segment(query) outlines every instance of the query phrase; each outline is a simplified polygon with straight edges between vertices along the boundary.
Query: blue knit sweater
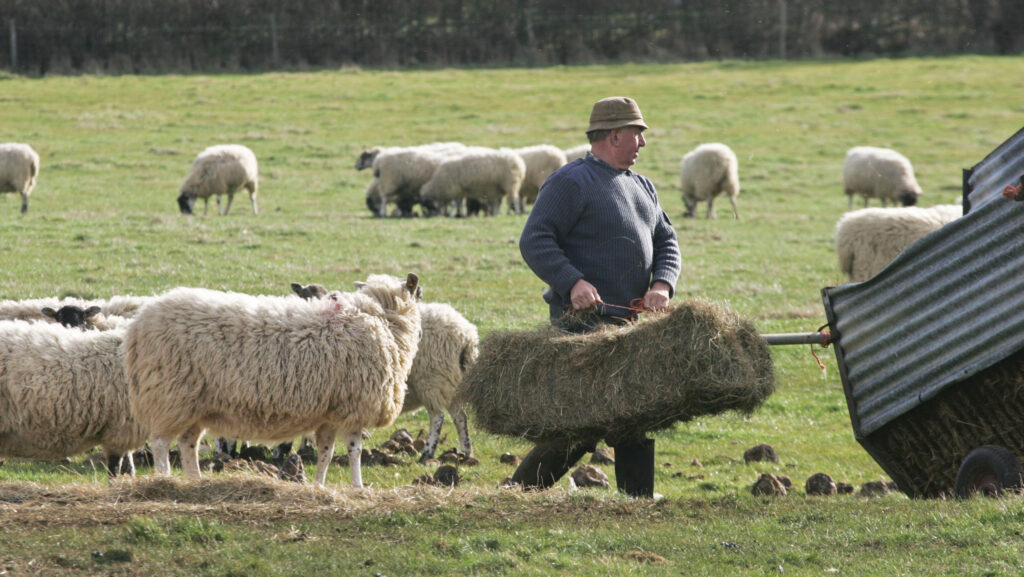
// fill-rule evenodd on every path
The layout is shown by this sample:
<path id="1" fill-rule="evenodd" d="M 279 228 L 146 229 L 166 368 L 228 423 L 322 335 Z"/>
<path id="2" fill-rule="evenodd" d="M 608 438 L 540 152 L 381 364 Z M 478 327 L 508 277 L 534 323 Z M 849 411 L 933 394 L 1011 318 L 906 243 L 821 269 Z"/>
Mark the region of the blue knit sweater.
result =
<path id="1" fill-rule="evenodd" d="M 573 161 L 551 174 L 541 188 L 520 238 L 520 252 L 534 273 L 550 287 L 544 295 L 554 321 L 571 308 L 570 293 L 572 287 L 581 277 L 594 285 L 603 302 L 627 307 L 633 299 L 642 298 L 654 281 L 665 281 L 673 291 L 682 265 L 676 234 L 667 216 L 660 206 L 654 185 L 646 178 L 629 170 L 616 169 L 589 153 L 585 158 Z M 615 316 L 629 316 L 629 311 L 611 307 L 600 307 L 600 314 Z"/>

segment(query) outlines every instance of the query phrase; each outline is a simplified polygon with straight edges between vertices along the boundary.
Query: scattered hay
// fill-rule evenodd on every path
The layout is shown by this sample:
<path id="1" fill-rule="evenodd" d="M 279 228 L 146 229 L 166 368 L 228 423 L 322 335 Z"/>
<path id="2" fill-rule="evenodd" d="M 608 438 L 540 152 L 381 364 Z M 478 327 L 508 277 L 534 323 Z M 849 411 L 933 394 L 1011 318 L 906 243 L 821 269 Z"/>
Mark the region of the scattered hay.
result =
<path id="1" fill-rule="evenodd" d="M 528 332 L 492 332 L 481 341 L 479 359 L 466 376 L 460 394 L 473 409 L 476 424 L 490 433 L 522 437 L 535 441 L 549 439 L 592 439 L 668 428 L 677 422 L 727 411 L 752 412 L 775 390 L 770 350 L 752 325 L 724 306 L 697 299 L 683 302 L 666 315 L 648 315 L 630 326 L 602 328 L 592 333 L 568 335 L 548 327 Z"/>

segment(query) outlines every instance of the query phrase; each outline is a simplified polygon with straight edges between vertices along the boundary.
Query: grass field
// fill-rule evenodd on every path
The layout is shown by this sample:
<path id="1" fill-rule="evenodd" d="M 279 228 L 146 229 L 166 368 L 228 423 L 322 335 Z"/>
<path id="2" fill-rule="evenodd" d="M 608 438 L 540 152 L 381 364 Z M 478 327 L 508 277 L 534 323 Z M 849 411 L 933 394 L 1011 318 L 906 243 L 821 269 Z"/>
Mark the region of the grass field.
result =
<path id="1" fill-rule="evenodd" d="M 292 280 L 346 289 L 371 273 L 419 273 L 427 299 L 451 303 L 486 334 L 493 330 L 528 329 L 546 322 L 541 283 L 522 262 L 516 242 L 526 216 L 467 219 L 374 219 L 364 205 L 363 190 L 371 175 L 352 168 L 360 151 L 373 144 L 408 145 L 448 139 L 492 147 L 549 143 L 565 148 L 581 143 L 591 104 L 605 95 L 626 94 L 638 99 L 650 129 L 636 169 L 653 180 L 680 236 L 684 263 L 675 298 L 704 297 L 729 305 L 767 332 L 813 331 L 825 323 L 819 289 L 841 283 L 832 241 L 835 223 L 847 206 L 839 177 L 845 150 L 861 143 L 897 148 L 914 162 L 926 206 L 953 201 L 960 196 L 961 174 L 1022 126 L 1024 58 L 955 57 L 931 59 L 778 63 L 720 62 L 693 64 L 399 72 L 347 70 L 265 75 L 24 78 L 0 76 L 0 141 L 30 142 L 42 157 L 41 177 L 24 216 L 14 195 L 0 195 L 0 298 L 152 294 L 181 285 L 285 295 Z M 807 497 L 802 483 L 817 471 L 856 486 L 886 475 L 855 441 L 832 351 L 819 349 L 823 372 L 807 347 L 773 348 L 778 390 L 752 417 L 725 415 L 693 421 L 657 435 L 657 502 L 637 502 L 600 489 L 570 492 L 564 479 L 553 491 L 535 495 L 497 488 L 512 468 L 497 461 L 502 452 L 525 453 L 530 444 L 471 429 L 480 466 L 462 469 L 463 482 L 453 490 L 412 486 L 412 479 L 434 470 L 414 463 L 398 467 L 363 467 L 367 490 L 350 489 L 347 468 L 332 467 L 324 490 L 233 474 L 193 482 L 153 480 L 149 471 L 110 486 L 87 458 L 59 464 L 9 460 L 0 467 L 0 575 L 621 575 L 947 575 L 1016 575 L 1024 571 L 1023 501 L 1017 496 L 1001 500 L 915 501 L 900 495 Z M 229 216 L 181 217 L 174 198 L 195 154 L 209 144 L 246 143 L 261 161 L 260 215 L 253 215 L 246 195 L 237 196 Z M 677 172 L 683 153 L 708 140 L 726 142 L 740 160 L 739 222 L 729 219 L 728 201 L 719 204 L 720 221 L 683 220 Z M 797 488 L 785 498 L 754 498 L 748 489 L 761 471 L 788 475 Z M 426 415 L 418 412 L 374 433 L 365 446 L 381 444 L 396 428 L 426 429 Z M 779 464 L 743 464 L 743 450 L 767 442 L 779 453 Z M 448 422 L 444 449 L 457 445 Z"/>

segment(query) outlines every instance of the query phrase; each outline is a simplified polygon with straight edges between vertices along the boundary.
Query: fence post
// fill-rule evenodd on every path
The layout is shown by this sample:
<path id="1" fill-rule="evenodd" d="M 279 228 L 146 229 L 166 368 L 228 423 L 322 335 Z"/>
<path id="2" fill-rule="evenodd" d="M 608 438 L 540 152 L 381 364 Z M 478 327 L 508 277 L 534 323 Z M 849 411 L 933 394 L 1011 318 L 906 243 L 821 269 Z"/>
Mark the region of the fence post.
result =
<path id="1" fill-rule="evenodd" d="M 276 70 L 280 68 L 280 61 L 278 39 L 275 15 L 271 14 L 270 17 L 270 22 L 272 45 L 272 50 L 273 68 Z"/>
<path id="2" fill-rule="evenodd" d="M 786 0 L 779 0 L 779 17 L 780 21 L 779 28 L 779 57 L 782 61 L 786 59 L 786 43 L 787 21 L 787 5 Z"/>
<path id="3" fill-rule="evenodd" d="M 15 21 L 12 17 L 9 22 L 10 36 L 11 71 L 12 74 L 16 74 L 18 69 L 17 40 L 17 34 Z"/>

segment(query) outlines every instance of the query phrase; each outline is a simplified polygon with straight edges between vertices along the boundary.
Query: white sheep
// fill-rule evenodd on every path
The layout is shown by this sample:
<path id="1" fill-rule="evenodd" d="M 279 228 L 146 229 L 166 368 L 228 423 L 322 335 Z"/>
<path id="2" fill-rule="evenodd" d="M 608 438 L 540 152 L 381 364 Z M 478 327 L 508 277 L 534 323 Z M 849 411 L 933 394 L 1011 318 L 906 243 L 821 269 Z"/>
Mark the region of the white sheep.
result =
<path id="1" fill-rule="evenodd" d="M 847 153 L 843 169 L 844 192 L 849 198 L 848 208 L 852 210 L 854 194 L 863 195 L 865 209 L 871 198 L 880 198 L 883 207 L 887 207 L 889 201 L 907 206 L 915 205 L 923 191 L 916 181 L 913 167 L 906 157 L 892 149 L 866 146 L 859 146 L 850 149 Z"/>
<path id="2" fill-rule="evenodd" d="M 30 145 L 22 143 L 0 143 L 0 193 L 20 193 L 22 202 L 21 213 L 26 213 L 28 208 L 28 199 L 36 184 L 40 168 L 40 158 Z"/>
<path id="3" fill-rule="evenodd" d="M 488 215 L 498 214 L 502 199 L 508 198 L 509 212 L 519 212 L 519 191 L 526 172 L 525 164 L 519 154 L 507 149 L 498 150 L 479 147 L 475 147 L 460 156 L 446 160 L 439 165 L 431 179 L 419 190 L 423 201 L 435 203 L 440 206 L 455 203 L 457 216 L 467 216 L 466 204 L 469 199 L 479 200 L 485 207 Z"/>
<path id="4" fill-rule="evenodd" d="M 256 157 L 252 150 L 245 146 L 236 144 L 210 146 L 199 153 L 194 161 L 190 171 L 179 189 L 180 195 L 177 200 L 182 214 L 192 214 L 196 198 L 204 198 L 204 214 L 208 213 L 208 200 L 210 196 L 216 196 L 218 212 L 222 216 L 228 214 L 235 192 L 243 188 L 249 191 L 254 214 L 258 214 L 258 167 Z M 220 206 L 222 194 L 228 196 L 227 205 L 222 213 Z"/>
<path id="5" fill-rule="evenodd" d="M 472 448 L 468 430 L 468 421 L 464 404 L 455 400 L 457 391 L 467 370 L 477 360 L 479 339 L 476 327 L 451 306 L 443 303 L 420 303 L 422 338 L 407 381 L 407 391 L 402 409 L 403 413 L 410 412 L 422 407 L 426 408 L 430 422 L 428 437 L 420 459 L 421 463 L 433 457 L 438 444 L 446 410 L 452 417 L 459 438 L 461 454 L 472 456 Z"/>
<path id="6" fill-rule="evenodd" d="M 591 149 L 591 144 L 582 144 L 570 148 L 563 151 L 566 157 L 566 162 L 571 162 L 574 160 L 584 158 Z"/>
<path id="7" fill-rule="evenodd" d="M 727 145 L 720 143 L 705 143 L 685 154 L 681 162 L 680 173 L 683 202 L 686 210 L 684 216 L 690 218 L 695 217 L 698 202 L 707 201 L 706 219 L 716 218 L 713 203 L 716 196 L 724 193 L 729 199 L 732 206 L 734 219 L 738 219 L 736 199 L 740 192 L 737 156 Z"/>
<path id="8" fill-rule="evenodd" d="M 428 437 L 420 458 L 421 463 L 433 457 L 439 441 L 446 410 L 451 415 L 459 438 L 461 453 L 472 456 L 472 447 L 468 429 L 468 421 L 464 404 L 455 400 L 457 390 L 467 370 L 477 360 L 479 339 L 476 327 L 449 304 L 420 302 L 420 310 L 422 337 L 407 380 L 407 390 L 401 413 L 411 412 L 426 407 L 430 423 Z M 304 298 L 306 294 L 323 295 L 322 290 L 312 289 L 292 282 L 293 291 Z M 309 285 L 321 289 L 322 285 Z M 328 298 L 336 293 L 327 293 Z"/>
<path id="9" fill-rule="evenodd" d="M 0 456 L 40 459 L 60 458 L 75 455 L 100 444 L 105 454 L 110 477 L 119 474 L 124 456 L 128 457 L 128 470 L 135 475 L 131 452 L 145 445 L 147 433 L 130 412 L 121 348 L 124 329 L 105 331 L 84 331 L 51 323 L 5 320 L 0 323 Z"/>
<path id="10" fill-rule="evenodd" d="M 519 192 L 520 210 L 527 204 L 533 204 L 536 200 L 540 188 L 549 175 L 566 163 L 566 155 L 562 150 L 554 146 L 544 144 L 514 149 L 524 161 L 526 171 Z"/>
<path id="11" fill-rule="evenodd" d="M 451 142 L 444 142 L 412 147 L 383 149 L 375 157 L 372 164 L 374 179 L 366 190 L 367 206 L 372 209 L 376 206 L 378 216 L 387 216 L 387 204 L 392 203 L 397 204 L 399 216 L 412 216 L 414 206 L 419 203 L 425 215 L 432 215 L 438 213 L 438 207 L 422 202 L 420 191 L 422 186 L 432 177 L 439 164 L 445 160 L 462 154 L 468 149 L 463 144 Z"/>
<path id="12" fill-rule="evenodd" d="M 930 208 L 908 207 L 886 208 L 866 208 L 845 213 L 836 224 L 835 243 L 840 269 L 851 282 L 862 282 L 876 275 L 890 263 L 898 254 L 915 241 L 963 215 L 962 205 L 936 205 Z"/>
<path id="13" fill-rule="evenodd" d="M 344 434 L 348 447 L 352 486 L 362 487 L 360 460 L 363 428 L 389 425 L 400 412 L 406 391 L 405 383 L 418 345 L 420 327 L 418 278 L 411 273 L 405 281 L 385 275 L 371 275 L 355 293 L 342 293 L 334 298 L 305 300 L 294 297 L 255 296 L 191 288 L 173 289 L 142 308 L 125 336 L 125 366 L 133 415 L 150 430 L 156 473 L 170 475 L 169 448 L 172 439 L 177 436 L 186 478 L 199 478 L 198 441 L 207 427 L 216 435 L 277 443 L 314 430 L 318 453 L 317 484 L 324 484 L 338 433 Z"/>

